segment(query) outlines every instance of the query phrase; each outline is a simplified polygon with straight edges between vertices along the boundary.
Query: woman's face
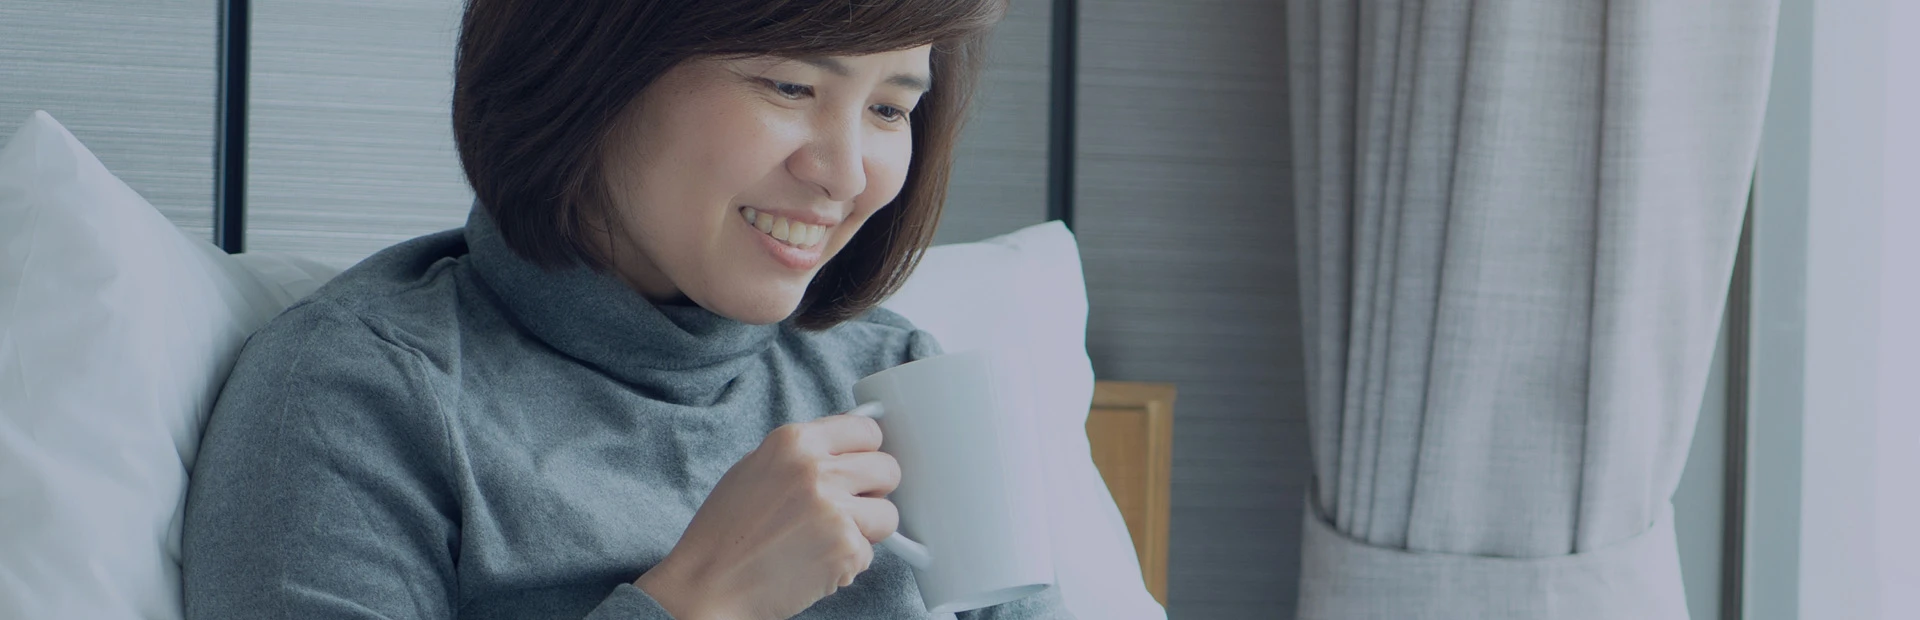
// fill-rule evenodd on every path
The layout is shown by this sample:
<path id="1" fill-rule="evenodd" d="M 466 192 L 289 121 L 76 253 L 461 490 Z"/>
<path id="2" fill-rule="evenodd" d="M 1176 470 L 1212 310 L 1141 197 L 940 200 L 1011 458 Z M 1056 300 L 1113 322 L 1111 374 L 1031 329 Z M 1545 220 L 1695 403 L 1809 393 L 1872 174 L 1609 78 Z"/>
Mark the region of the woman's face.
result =
<path id="1" fill-rule="evenodd" d="M 621 279 L 655 303 L 696 303 L 722 316 L 754 324 L 775 323 L 791 315 L 818 269 L 844 246 L 868 218 L 895 198 L 903 186 L 913 149 L 908 117 L 930 83 L 929 46 L 870 55 L 799 58 L 696 59 L 679 64 L 650 85 L 624 113 L 603 154 L 609 193 L 618 223 L 599 241 Z"/>

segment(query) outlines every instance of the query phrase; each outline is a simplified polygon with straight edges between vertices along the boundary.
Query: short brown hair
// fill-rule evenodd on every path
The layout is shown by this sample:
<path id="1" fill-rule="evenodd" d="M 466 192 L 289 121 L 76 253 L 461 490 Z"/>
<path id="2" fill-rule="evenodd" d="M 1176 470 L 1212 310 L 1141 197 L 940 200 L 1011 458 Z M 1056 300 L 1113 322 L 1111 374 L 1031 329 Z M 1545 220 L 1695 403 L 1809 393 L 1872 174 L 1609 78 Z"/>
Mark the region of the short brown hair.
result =
<path id="1" fill-rule="evenodd" d="M 862 55 L 932 44 L 930 62 L 935 84 L 910 116 L 914 153 L 902 189 L 894 201 L 871 217 L 835 258 L 820 269 L 795 311 L 798 326 L 821 330 L 862 314 L 898 289 L 931 242 L 945 198 L 954 147 L 981 68 L 986 32 L 1005 13 L 1005 0 L 469 0 L 457 49 L 453 103 L 453 133 L 465 173 L 479 201 L 498 225 L 505 243 L 522 257 L 547 269 L 583 265 L 602 271 L 610 264 L 587 239 L 593 221 L 611 221 L 601 159 L 602 147 L 622 112 L 649 84 L 678 63 L 698 57 L 769 54 L 783 56 Z"/>

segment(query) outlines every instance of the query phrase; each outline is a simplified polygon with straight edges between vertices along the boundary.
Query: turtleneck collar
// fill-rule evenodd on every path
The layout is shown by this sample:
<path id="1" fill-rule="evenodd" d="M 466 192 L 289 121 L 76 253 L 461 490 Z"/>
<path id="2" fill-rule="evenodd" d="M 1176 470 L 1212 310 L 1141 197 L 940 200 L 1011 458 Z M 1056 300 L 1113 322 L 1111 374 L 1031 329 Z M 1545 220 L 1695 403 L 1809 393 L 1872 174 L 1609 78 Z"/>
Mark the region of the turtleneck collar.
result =
<path id="1" fill-rule="evenodd" d="M 755 325 L 721 316 L 698 305 L 655 305 L 610 273 L 598 273 L 581 265 L 549 272 L 521 258 L 507 247 L 490 215 L 476 202 L 464 230 L 472 268 L 504 304 L 508 313 L 526 330 L 546 344 L 660 400 L 687 405 L 707 405 L 716 401 L 729 383 L 749 368 L 756 356 L 772 346 L 780 324 Z"/>

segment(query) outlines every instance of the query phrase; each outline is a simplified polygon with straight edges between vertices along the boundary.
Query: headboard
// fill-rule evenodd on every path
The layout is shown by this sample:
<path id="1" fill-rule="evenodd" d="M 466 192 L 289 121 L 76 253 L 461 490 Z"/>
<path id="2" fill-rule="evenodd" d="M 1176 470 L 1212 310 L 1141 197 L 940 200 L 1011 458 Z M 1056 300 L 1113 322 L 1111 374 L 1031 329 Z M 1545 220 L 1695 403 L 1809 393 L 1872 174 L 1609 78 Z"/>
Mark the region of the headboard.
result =
<path id="1" fill-rule="evenodd" d="M 1097 381 L 1092 405 L 1087 420 L 1087 433 L 1093 458 L 1129 530 L 1149 592 L 1163 605 L 1167 605 L 1166 584 L 1170 510 L 1170 483 L 1173 407 L 1176 391 L 1174 384 L 1108 381 Z"/>

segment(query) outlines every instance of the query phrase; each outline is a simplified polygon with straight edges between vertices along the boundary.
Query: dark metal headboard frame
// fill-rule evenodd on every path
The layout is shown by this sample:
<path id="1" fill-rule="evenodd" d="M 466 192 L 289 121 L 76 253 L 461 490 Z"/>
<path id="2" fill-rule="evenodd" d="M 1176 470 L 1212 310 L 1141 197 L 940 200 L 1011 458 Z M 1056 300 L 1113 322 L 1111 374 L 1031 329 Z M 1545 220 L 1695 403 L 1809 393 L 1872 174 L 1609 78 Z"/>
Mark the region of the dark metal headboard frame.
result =
<path id="1" fill-rule="evenodd" d="M 216 133 L 214 215 L 214 242 L 228 253 L 244 252 L 245 223 L 246 141 L 250 15 L 250 0 L 221 0 L 220 27 L 217 128 Z"/>
<path id="2" fill-rule="evenodd" d="M 1049 135 L 1048 220 L 1060 219 L 1070 231 L 1073 227 L 1074 201 L 1075 115 L 1077 84 L 1077 33 L 1078 13 L 1076 0 L 1054 0 L 1052 14 Z"/>

